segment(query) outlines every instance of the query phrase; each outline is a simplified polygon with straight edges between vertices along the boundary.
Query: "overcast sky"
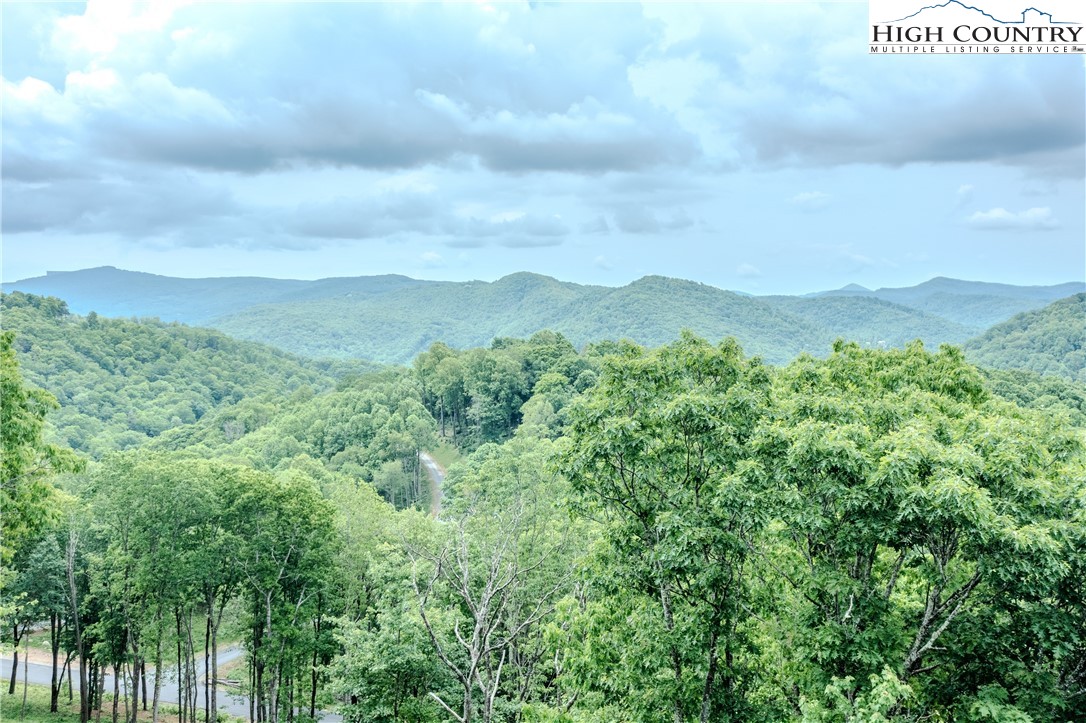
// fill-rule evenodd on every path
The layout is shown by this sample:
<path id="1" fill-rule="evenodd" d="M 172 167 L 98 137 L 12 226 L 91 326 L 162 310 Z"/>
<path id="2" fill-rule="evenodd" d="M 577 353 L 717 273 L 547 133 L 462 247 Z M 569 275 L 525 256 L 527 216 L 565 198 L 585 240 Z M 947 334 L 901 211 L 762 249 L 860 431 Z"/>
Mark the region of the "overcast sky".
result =
<path id="1" fill-rule="evenodd" d="M 3 280 L 104 265 L 176 276 L 251 275 L 296 278 L 400 273 L 418 278 L 491 280 L 522 269 L 582 283 L 621 285 L 647 274 L 663 274 L 753 293 L 799 293 L 859 283 L 869 287 L 912 285 L 937 275 L 1032 285 L 1083 279 L 1086 262 L 1084 126 L 1086 122 L 1085 56 L 874 56 L 867 53 L 867 3 L 576 4 L 136 3 L 109 0 L 84 4 L 3 4 Z"/>

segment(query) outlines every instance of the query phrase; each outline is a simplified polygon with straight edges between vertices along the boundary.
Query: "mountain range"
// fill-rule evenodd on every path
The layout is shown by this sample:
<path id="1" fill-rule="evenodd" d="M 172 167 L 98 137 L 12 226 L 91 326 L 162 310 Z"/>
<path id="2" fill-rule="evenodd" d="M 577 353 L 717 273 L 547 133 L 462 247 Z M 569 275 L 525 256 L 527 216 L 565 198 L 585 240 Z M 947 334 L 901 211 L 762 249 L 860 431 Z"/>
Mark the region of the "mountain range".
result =
<path id="1" fill-rule="evenodd" d="M 243 277 L 183 279 L 102 267 L 80 271 L 56 272 L 3 285 L 4 289 L 60 297 L 78 314 L 96 313 L 110 317 L 149 317 L 213 327 L 238 338 L 265 342 L 286 350 L 313 357 L 363 358 L 386 363 L 405 363 L 437 340 L 455 347 L 483 346 L 498 336 L 525 337 L 545 327 L 565 334 L 576 346 L 603 339 L 628 338 L 648 346 L 669 342 L 684 327 L 713 340 L 734 335 L 747 351 L 774 363 L 784 363 L 804 351 L 823 355 L 838 336 L 872 346 L 898 346 L 917 338 L 930 345 L 963 343 L 1011 317 L 1086 290 L 1083 281 L 1047 286 L 1019 286 L 938 278 L 910 287 L 870 290 L 854 285 L 806 296 L 749 296 L 690 281 L 650 275 L 621 287 L 580 285 L 522 271 L 491 282 L 449 282 L 418 280 L 396 275 L 350 277 L 306 281 Z"/>

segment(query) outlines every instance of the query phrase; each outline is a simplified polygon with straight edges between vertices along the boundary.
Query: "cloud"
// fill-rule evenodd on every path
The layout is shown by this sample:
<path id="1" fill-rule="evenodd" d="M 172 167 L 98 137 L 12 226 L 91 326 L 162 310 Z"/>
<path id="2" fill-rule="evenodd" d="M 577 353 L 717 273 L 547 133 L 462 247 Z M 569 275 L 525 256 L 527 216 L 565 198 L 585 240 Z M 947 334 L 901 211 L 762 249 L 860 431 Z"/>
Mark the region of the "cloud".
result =
<path id="1" fill-rule="evenodd" d="M 818 189 L 827 177 L 850 199 L 856 179 L 889 178 L 904 164 L 945 190 L 963 171 L 952 163 L 1014 166 L 1041 189 L 1048 183 L 1065 199 L 1068 180 L 1083 178 L 1083 73 L 1079 59 L 962 57 L 940 65 L 903 63 L 900 58 L 869 58 L 854 34 L 866 9 L 848 4 L 698 4 L 673 8 L 664 4 L 274 3 L 132 3 L 90 0 L 86 5 L 18 4 L 4 8 L 3 228 L 6 233 L 107 234 L 127 242 L 312 248 L 345 242 L 390 239 L 419 246 L 400 258 L 417 258 L 426 248 L 555 247 L 575 233 L 587 247 L 614 230 L 649 237 L 727 227 L 754 234 L 787 198 L 795 210 L 816 211 L 836 201 Z M 993 229 L 1007 220 L 977 218 L 968 226 Z M 965 216 L 979 204 L 963 199 L 954 216 Z M 748 186 L 764 181 L 764 199 L 753 199 Z M 780 237 L 797 234 L 782 213 Z M 824 167 L 851 166 L 830 175 Z"/>
<path id="2" fill-rule="evenodd" d="M 628 207 L 616 211 L 614 215 L 614 221 L 619 230 L 626 233 L 634 234 L 657 233 L 661 230 L 660 224 L 653 213 L 641 207 Z"/>
<path id="3" fill-rule="evenodd" d="M 816 212 L 825 209 L 829 205 L 831 197 L 829 194 L 819 191 L 799 193 L 789 199 L 789 203 L 801 210 L 805 212 Z"/>
<path id="4" fill-rule="evenodd" d="M 756 266 L 748 263 L 742 263 L 736 269 L 737 275 L 745 279 L 753 279 L 761 277 L 762 273 Z"/>
<path id="5" fill-rule="evenodd" d="M 805 166 L 828 167 L 856 164 L 902 165 L 924 163 L 991 162 L 1021 167 L 1039 175 L 1082 176 L 1086 117 L 1081 111 L 1086 84 L 1078 58 L 1053 58 L 1051 63 L 1037 64 L 1027 57 L 1009 58 L 1011 65 L 993 63 L 991 58 L 961 56 L 953 64 L 906 65 L 896 57 L 869 57 L 865 44 L 856 41 L 854 28 L 862 25 L 866 4 L 734 4 L 700 5 L 701 21 L 687 31 L 687 37 L 644 63 L 667 63 L 676 57 L 693 56 L 717 70 L 685 107 L 700 111 L 702 119 L 685 127 L 696 132 L 703 147 L 711 148 L 726 139 L 720 160 L 749 167 L 772 168 Z M 759 42 L 772 27 L 774 42 Z"/>
<path id="6" fill-rule="evenodd" d="M 125 3 L 91 2 L 84 13 L 54 20 L 53 52 L 70 63 L 63 88 L 29 76 L 5 88 L 5 101 L 16 101 L 16 115 L 35 123 L 63 116 L 66 123 L 39 137 L 40 150 L 66 145 L 97 156 L 164 165 L 258 174 L 296 163 L 386 169 L 450 163 L 459 157 L 473 157 L 489 169 L 517 173 L 546 170 L 592 174 L 687 162 L 698 154 L 697 142 L 670 115 L 635 96 L 626 79 L 626 67 L 653 36 L 636 9 L 608 9 L 609 27 L 592 22 L 609 52 L 569 53 L 589 38 L 571 38 L 563 22 L 597 13 L 588 7 L 534 12 L 509 6 L 496 13 L 478 7 L 397 6 L 345 4 L 315 8 L 285 4 L 233 6 L 163 4 L 155 10 Z"/>
<path id="7" fill-rule="evenodd" d="M 169 235 L 185 245 L 203 246 L 229 242 L 228 238 L 217 237 L 212 228 L 233 221 L 241 208 L 230 192 L 218 185 L 212 185 L 187 177 L 172 178 L 168 185 L 157 173 L 125 178 L 113 177 L 105 179 L 78 177 L 55 181 L 43 189 L 38 183 L 27 183 L 5 179 L 2 189 L 3 201 L 3 232 L 7 234 L 60 231 L 76 234 L 112 233 L 132 239 Z M 246 236 L 258 229 L 251 223 Z"/>
<path id="8" fill-rule="evenodd" d="M 440 232 L 440 210 L 435 199 L 430 194 L 383 194 L 376 197 L 342 197 L 326 202 L 301 204 L 280 214 L 280 221 L 285 231 L 296 236 L 323 239 L 362 239 L 386 237 L 405 232 L 414 232 L 430 235 Z"/>
<path id="9" fill-rule="evenodd" d="M 1053 216 L 1050 207 L 1037 207 L 1018 212 L 1012 212 L 1000 207 L 985 211 L 977 211 L 967 218 L 966 222 L 969 227 L 980 230 L 1048 231 L 1056 229 L 1061 225 Z"/>
<path id="10" fill-rule="evenodd" d="M 668 214 L 654 212 L 643 207 L 635 206 L 629 206 L 616 211 L 614 215 L 615 224 L 621 231 L 631 234 L 653 234 L 665 231 L 678 231 L 690 228 L 695 224 L 685 209 L 680 208 Z"/>
<path id="11" fill-rule="evenodd" d="M 956 193 L 956 208 L 961 208 L 969 204 L 972 200 L 974 195 L 975 187 L 970 184 L 960 185 Z"/>
<path id="12" fill-rule="evenodd" d="M 432 251 L 428 251 L 423 253 L 418 257 L 424 268 L 430 269 L 443 268 L 445 265 L 443 257 L 439 253 Z"/>
<path id="13" fill-rule="evenodd" d="M 600 214 L 594 218 L 582 224 L 580 230 L 586 234 L 606 234 L 610 233 L 610 227 L 605 217 Z"/>

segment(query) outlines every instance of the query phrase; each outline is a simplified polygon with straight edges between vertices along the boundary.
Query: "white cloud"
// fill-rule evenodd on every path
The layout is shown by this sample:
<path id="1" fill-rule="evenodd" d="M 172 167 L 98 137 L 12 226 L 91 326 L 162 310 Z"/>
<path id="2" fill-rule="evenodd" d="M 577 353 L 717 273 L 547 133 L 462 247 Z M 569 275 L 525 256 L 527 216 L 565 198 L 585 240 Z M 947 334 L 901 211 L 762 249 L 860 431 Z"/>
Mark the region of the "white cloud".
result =
<path id="1" fill-rule="evenodd" d="M 977 211 L 966 219 L 967 225 L 974 229 L 985 230 L 1047 231 L 1057 229 L 1060 225 L 1058 221 L 1053 215 L 1049 207 L 1036 207 L 1015 213 L 999 207 L 986 211 Z"/>
<path id="2" fill-rule="evenodd" d="M 807 192 L 802 192 L 789 199 L 789 203 L 803 211 L 808 212 L 813 212 L 822 210 L 829 206 L 831 198 L 829 194 L 819 191 L 811 191 Z"/>
<path id="3" fill-rule="evenodd" d="M 745 279 L 753 279 L 761 277 L 762 273 L 758 267 L 748 263 L 743 263 L 738 266 L 736 270 L 737 275 Z"/>

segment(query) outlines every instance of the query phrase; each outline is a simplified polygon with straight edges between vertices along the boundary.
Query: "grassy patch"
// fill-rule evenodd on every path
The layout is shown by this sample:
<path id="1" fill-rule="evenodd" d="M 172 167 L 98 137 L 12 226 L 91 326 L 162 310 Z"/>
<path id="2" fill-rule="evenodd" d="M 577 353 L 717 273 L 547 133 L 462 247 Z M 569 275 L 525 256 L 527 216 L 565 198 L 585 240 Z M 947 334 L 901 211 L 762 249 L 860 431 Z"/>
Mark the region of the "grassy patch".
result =
<path id="1" fill-rule="evenodd" d="M 452 445 L 446 442 L 441 442 L 438 446 L 430 450 L 430 454 L 437 463 L 446 469 L 461 458 L 460 452 Z"/>
<path id="2" fill-rule="evenodd" d="M 48 686 L 28 685 L 27 690 L 25 712 L 23 706 L 23 687 L 20 682 L 14 695 L 8 695 L 5 688 L 0 695 L 0 721 L 19 721 L 27 723 L 79 723 L 79 700 L 77 696 L 69 705 L 65 688 L 58 703 L 58 713 L 49 713 L 49 703 L 50 691 Z M 161 704 L 159 717 L 161 723 L 177 723 L 179 716 L 177 706 L 169 704 Z M 102 706 L 101 721 L 112 722 L 112 695 L 105 695 Z M 152 712 L 140 710 L 137 721 L 152 721 Z M 219 712 L 219 721 L 240 722 L 241 719 Z M 119 706 L 118 719 L 124 721 L 125 707 L 122 701 Z M 98 711 L 92 711 L 92 720 L 97 719 Z"/>
<path id="3" fill-rule="evenodd" d="M 6 684 L 0 696 L 0 720 L 5 721 L 21 720 L 36 723 L 79 723 L 79 702 L 77 697 L 73 706 L 69 706 L 67 701 L 66 686 L 61 695 L 57 713 L 49 713 L 50 690 L 48 686 L 28 685 L 25 712 L 23 708 L 23 686 L 20 681 L 14 695 L 7 695 Z"/>

